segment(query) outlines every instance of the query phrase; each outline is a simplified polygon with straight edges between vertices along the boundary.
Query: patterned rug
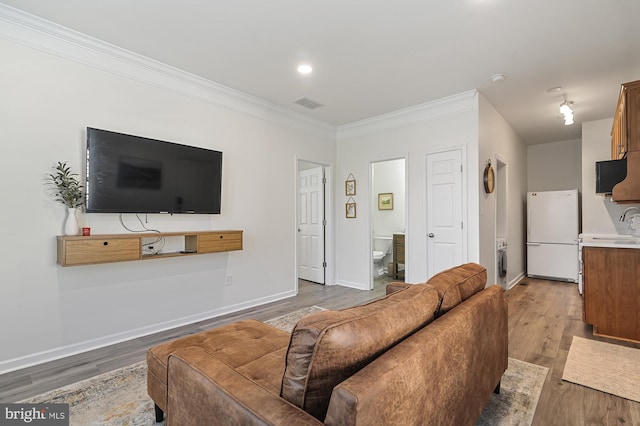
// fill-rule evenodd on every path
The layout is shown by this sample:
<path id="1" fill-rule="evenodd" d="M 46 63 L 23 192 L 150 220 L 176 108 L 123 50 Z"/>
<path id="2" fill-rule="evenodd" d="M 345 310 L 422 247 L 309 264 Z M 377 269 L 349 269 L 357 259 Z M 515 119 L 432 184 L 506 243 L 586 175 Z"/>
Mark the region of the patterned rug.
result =
<path id="1" fill-rule="evenodd" d="M 89 425 L 129 426 L 156 425 L 153 405 L 146 392 L 146 362 L 142 361 L 133 365 L 119 369 L 36 396 L 20 402 L 31 403 L 68 403 L 70 407 L 70 425 L 84 426 Z M 530 425 L 548 370 L 549 369 L 510 358 L 509 366 L 502 379 L 500 395 L 493 394 L 477 425 Z M 310 313 L 325 309 L 316 306 L 312 306 L 266 321 L 273 326 L 290 331 L 300 318 Z"/>
<path id="2" fill-rule="evenodd" d="M 640 350 L 634 348 L 597 341 L 574 336 L 572 341 L 563 372 L 563 380 L 638 402 L 640 402 Z"/>

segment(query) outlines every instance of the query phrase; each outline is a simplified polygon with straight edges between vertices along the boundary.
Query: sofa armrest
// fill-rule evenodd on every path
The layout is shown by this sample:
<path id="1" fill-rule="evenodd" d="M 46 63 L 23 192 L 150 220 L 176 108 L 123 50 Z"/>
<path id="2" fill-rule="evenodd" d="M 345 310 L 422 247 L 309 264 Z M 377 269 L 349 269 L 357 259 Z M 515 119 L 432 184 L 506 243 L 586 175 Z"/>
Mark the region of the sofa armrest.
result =
<path id="1" fill-rule="evenodd" d="M 387 284 L 386 289 L 386 295 L 392 294 L 392 293 L 403 290 L 413 285 L 402 282 L 392 282 Z"/>
<path id="2" fill-rule="evenodd" d="M 176 425 L 184 426 L 221 424 L 230 425 L 274 425 L 278 424 L 313 425 L 323 424 L 304 411 L 240 374 L 231 367 L 210 355 L 199 347 L 190 347 L 178 351 L 169 357 L 168 368 L 167 426 Z"/>

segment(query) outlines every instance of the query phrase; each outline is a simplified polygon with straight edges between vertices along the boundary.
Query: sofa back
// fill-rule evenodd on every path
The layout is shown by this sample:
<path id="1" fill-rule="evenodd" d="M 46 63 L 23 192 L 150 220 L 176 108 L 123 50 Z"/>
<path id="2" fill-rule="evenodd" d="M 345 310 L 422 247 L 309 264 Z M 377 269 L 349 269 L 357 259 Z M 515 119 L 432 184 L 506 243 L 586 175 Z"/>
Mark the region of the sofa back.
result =
<path id="1" fill-rule="evenodd" d="M 487 275 L 486 268 L 476 263 L 467 263 L 441 272 L 428 279 L 427 284 L 432 285 L 438 292 L 440 301 L 436 313 L 436 317 L 442 315 L 480 291 L 485 288 L 487 280 Z"/>
<path id="2" fill-rule="evenodd" d="M 367 304 L 338 311 L 323 311 L 306 316 L 297 323 L 292 333 L 286 357 L 286 362 L 281 389 L 281 396 L 320 420 L 324 420 L 333 388 L 400 341 L 432 321 L 439 302 L 437 291 L 429 285 L 416 285 Z"/>
<path id="3" fill-rule="evenodd" d="M 508 357 L 508 333 L 507 304 L 504 297 L 504 291 L 500 286 L 494 285 L 474 295 L 453 310 L 439 318 L 395 346 L 349 378 L 337 385 L 333 392 L 324 423 L 329 426 L 410 425 L 474 425 L 507 367 Z"/>

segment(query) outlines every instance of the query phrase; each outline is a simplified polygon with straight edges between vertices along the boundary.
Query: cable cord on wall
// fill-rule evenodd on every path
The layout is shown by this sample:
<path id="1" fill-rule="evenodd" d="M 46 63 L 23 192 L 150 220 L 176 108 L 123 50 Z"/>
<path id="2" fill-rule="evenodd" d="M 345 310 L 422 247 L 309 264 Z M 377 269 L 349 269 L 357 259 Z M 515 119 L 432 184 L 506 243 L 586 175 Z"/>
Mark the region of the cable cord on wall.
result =
<path id="1" fill-rule="evenodd" d="M 138 220 L 140 223 L 143 229 L 141 230 L 134 230 L 130 228 L 126 225 L 125 224 L 123 220 L 123 213 L 119 213 L 119 219 L 121 224 L 123 228 L 130 232 L 135 232 L 139 233 L 146 232 L 154 232 L 159 233 L 162 231 L 155 229 L 150 229 L 146 227 L 142 220 L 137 213 L 135 215 Z"/>
<path id="2" fill-rule="evenodd" d="M 155 255 L 161 252 L 165 245 L 165 238 L 161 236 L 156 239 L 150 242 L 142 244 L 143 250 L 148 250 L 148 254 Z M 143 229 L 141 230 L 135 230 L 128 227 L 124 222 L 123 217 L 123 213 L 119 213 L 119 219 L 121 224 L 123 228 L 130 232 L 137 233 L 151 232 L 160 233 L 160 230 L 147 228 L 145 224 L 137 213 L 135 215 Z M 159 248 L 154 246 L 159 243 Z"/>

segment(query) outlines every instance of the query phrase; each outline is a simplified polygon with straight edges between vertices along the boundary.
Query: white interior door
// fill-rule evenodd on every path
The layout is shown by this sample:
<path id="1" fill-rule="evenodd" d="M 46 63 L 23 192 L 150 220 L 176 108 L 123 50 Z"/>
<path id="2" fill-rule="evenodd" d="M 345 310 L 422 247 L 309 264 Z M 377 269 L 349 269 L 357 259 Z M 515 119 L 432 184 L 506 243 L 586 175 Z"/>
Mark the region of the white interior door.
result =
<path id="1" fill-rule="evenodd" d="M 299 198 L 298 239 L 298 278 L 323 284 L 325 283 L 325 256 L 324 207 L 324 180 L 323 167 L 321 166 L 299 172 Z"/>
<path id="2" fill-rule="evenodd" d="M 430 277 L 441 271 L 463 263 L 463 250 L 462 169 L 461 150 L 454 150 L 445 152 L 427 155 L 427 254 L 428 276 Z"/>

